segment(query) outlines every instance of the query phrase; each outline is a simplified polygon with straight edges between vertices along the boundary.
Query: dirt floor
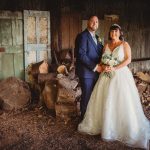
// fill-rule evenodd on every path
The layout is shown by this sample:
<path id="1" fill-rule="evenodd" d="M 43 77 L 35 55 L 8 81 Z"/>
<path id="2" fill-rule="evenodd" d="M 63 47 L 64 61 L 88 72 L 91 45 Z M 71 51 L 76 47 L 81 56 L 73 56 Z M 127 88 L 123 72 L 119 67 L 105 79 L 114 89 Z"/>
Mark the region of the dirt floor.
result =
<path id="1" fill-rule="evenodd" d="M 62 121 L 58 119 L 56 119 L 54 115 L 45 108 L 43 107 L 38 107 L 38 106 L 34 104 L 35 105 L 30 105 L 30 107 L 20 110 L 14 111 L 1 111 L 0 114 L 0 150 L 137 150 L 139 149 L 131 148 L 121 143 L 116 141 L 112 142 L 107 142 L 102 140 L 99 134 L 98 136 L 83 135 L 77 132 L 77 126 L 79 121 L 79 117 L 77 117 L 72 120 L 66 124 Z M 147 110 L 146 115 L 150 120 L 150 115 Z"/>

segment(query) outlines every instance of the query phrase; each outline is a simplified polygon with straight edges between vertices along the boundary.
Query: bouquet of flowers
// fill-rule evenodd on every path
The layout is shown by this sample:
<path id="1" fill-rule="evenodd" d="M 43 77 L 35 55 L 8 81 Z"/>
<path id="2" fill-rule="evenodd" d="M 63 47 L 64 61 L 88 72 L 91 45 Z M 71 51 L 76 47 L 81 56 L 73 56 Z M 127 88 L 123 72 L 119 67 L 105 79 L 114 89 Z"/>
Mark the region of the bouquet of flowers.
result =
<path id="1" fill-rule="evenodd" d="M 120 62 L 116 56 L 115 58 L 112 54 L 106 53 L 105 53 L 102 55 L 102 59 L 101 60 L 102 64 L 113 67 L 119 64 Z M 104 75 L 110 78 L 112 78 L 113 72 L 103 72 Z"/>

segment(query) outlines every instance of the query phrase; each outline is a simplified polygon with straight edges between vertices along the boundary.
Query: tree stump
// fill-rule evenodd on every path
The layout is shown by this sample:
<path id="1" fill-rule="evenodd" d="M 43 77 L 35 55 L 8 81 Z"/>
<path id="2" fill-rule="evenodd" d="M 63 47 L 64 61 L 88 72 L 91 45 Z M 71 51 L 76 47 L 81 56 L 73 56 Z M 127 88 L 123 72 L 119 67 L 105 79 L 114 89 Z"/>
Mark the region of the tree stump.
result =
<path id="1" fill-rule="evenodd" d="M 10 77 L 0 82 L 0 99 L 1 103 L 2 107 L 1 105 L 2 108 L 7 110 L 23 108 L 24 107 L 30 102 L 31 98 L 31 94 L 28 84 L 20 79 L 19 79 L 15 77 Z"/>

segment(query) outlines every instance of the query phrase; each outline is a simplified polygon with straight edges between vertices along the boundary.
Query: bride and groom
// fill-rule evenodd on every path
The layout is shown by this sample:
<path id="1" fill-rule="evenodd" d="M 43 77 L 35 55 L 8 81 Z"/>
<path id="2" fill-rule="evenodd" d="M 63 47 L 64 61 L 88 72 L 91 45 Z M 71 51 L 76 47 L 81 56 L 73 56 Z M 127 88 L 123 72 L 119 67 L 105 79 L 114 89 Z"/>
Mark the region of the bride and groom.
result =
<path id="1" fill-rule="evenodd" d="M 123 34 L 121 28 L 118 24 L 114 24 L 110 27 L 109 34 L 109 41 L 104 47 L 98 42 L 97 37 L 95 33 L 98 27 L 98 20 L 97 16 L 91 16 L 88 21 L 87 25 L 87 29 L 78 35 L 75 42 L 76 52 L 76 72 L 79 78 L 81 86 L 82 93 L 80 106 L 82 122 L 78 126 L 78 131 L 82 133 L 86 133 L 92 135 L 101 134 L 102 139 L 111 141 L 116 140 L 120 141 L 130 146 L 148 149 L 149 145 L 150 133 L 150 124 L 149 120 L 145 116 L 142 107 L 137 89 L 132 74 L 127 66 L 131 61 L 131 49 L 128 43 L 123 40 Z"/>

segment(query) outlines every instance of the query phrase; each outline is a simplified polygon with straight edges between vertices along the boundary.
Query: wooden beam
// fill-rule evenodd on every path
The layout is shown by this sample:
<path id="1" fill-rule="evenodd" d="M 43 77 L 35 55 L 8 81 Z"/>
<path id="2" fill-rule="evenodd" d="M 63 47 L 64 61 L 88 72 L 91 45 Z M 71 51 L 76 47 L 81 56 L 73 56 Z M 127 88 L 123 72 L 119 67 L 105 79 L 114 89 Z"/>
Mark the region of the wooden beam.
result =
<path id="1" fill-rule="evenodd" d="M 146 57 L 148 58 L 140 58 L 132 59 L 132 62 L 145 61 L 150 60 L 150 57 Z"/>

